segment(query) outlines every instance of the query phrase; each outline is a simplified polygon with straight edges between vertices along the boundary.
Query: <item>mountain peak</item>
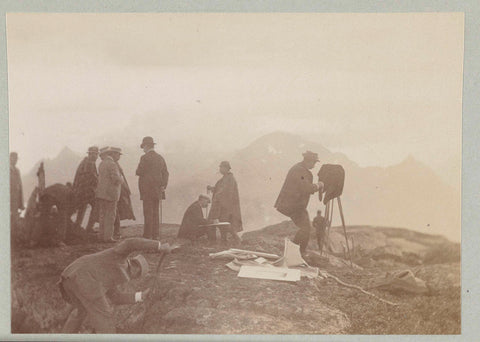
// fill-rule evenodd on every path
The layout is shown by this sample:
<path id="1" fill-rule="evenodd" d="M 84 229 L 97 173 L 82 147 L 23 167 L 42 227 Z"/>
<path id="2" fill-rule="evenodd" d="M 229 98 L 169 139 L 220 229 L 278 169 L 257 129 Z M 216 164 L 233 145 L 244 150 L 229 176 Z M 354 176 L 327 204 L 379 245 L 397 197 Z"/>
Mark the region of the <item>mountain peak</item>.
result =
<path id="1" fill-rule="evenodd" d="M 66 156 L 70 156 L 74 155 L 77 156 L 77 153 L 76 153 L 71 149 L 67 146 L 64 146 L 57 156 L 57 158 Z"/>

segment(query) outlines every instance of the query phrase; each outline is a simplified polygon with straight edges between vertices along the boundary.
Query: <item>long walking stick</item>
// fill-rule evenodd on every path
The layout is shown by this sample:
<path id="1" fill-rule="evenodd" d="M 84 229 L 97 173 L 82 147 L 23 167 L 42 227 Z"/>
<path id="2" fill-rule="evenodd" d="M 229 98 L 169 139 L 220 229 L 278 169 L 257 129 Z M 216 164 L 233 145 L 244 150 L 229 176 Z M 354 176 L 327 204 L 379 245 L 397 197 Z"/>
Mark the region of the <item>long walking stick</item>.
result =
<path id="1" fill-rule="evenodd" d="M 209 211 L 209 204 L 207 204 L 206 211 L 206 213 L 205 218 L 208 219 Z M 207 185 L 207 195 L 210 195 L 211 191 Z"/>
<path id="2" fill-rule="evenodd" d="M 350 262 L 350 266 L 353 267 L 348 240 L 347 238 L 346 229 L 344 218 L 343 211 L 341 203 L 340 196 L 336 198 L 338 202 L 341 219 L 344 232 L 347 249 Z"/>
<path id="3" fill-rule="evenodd" d="M 163 200 L 161 198 L 159 203 L 160 215 L 160 226 L 163 222 L 163 209 L 162 204 Z"/>

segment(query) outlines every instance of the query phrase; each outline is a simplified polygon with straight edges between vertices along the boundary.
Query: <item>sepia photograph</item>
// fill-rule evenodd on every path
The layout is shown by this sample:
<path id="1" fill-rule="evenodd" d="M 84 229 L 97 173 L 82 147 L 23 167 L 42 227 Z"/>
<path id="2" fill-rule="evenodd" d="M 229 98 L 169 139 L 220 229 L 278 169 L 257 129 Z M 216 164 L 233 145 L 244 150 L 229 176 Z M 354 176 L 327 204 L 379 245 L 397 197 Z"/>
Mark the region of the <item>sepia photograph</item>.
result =
<path id="1" fill-rule="evenodd" d="M 11 334 L 349 335 L 458 335 L 462 333 L 461 253 L 462 207 L 462 108 L 464 57 L 464 13 L 187 13 L 6 13 L 10 187 Z"/>

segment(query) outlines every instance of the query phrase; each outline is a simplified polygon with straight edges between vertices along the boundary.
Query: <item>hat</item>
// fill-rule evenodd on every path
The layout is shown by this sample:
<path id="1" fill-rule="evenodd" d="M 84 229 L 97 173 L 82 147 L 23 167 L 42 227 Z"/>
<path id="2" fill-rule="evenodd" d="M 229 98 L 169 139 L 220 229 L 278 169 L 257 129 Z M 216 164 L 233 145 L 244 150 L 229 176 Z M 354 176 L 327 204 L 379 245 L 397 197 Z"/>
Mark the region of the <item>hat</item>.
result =
<path id="1" fill-rule="evenodd" d="M 149 265 L 147 261 L 143 255 L 140 254 L 130 259 L 131 262 L 133 262 L 137 263 L 141 270 L 141 275 L 142 277 L 146 275 L 148 273 L 149 269 Z"/>
<path id="2" fill-rule="evenodd" d="M 306 151 L 306 152 L 302 154 L 304 158 L 304 159 L 308 160 L 317 161 L 315 162 L 320 161 L 318 157 L 318 154 L 310 151 Z"/>
<path id="3" fill-rule="evenodd" d="M 149 136 L 147 136 L 143 138 L 142 143 L 140 146 L 140 148 L 142 148 L 146 145 L 155 145 L 153 138 Z"/>
<path id="4" fill-rule="evenodd" d="M 221 166 L 228 168 L 230 170 L 231 168 L 230 163 L 227 161 L 222 161 L 219 166 L 219 167 L 223 167 Z"/>
<path id="5" fill-rule="evenodd" d="M 99 153 L 101 155 L 106 153 L 110 151 L 110 147 L 109 146 L 105 146 L 105 147 L 100 148 Z"/>
<path id="6" fill-rule="evenodd" d="M 115 147 L 111 147 L 109 152 L 115 152 L 121 154 L 122 154 L 121 150 L 122 152 L 121 148 Z"/>
<path id="7" fill-rule="evenodd" d="M 200 199 L 204 199 L 208 201 L 208 203 L 211 203 L 211 201 L 209 197 L 205 195 L 201 194 L 199 197 L 199 201 Z"/>
<path id="8" fill-rule="evenodd" d="M 91 146 L 90 148 L 89 146 L 87 153 L 99 153 L 99 148 L 96 146 Z"/>

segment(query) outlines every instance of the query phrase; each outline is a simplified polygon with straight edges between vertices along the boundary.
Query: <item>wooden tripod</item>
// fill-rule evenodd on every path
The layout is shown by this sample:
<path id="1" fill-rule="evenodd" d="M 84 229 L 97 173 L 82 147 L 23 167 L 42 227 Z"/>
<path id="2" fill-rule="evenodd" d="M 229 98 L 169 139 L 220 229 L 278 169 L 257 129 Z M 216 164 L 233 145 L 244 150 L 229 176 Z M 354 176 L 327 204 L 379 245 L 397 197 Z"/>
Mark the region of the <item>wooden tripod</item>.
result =
<path id="1" fill-rule="evenodd" d="M 325 219 L 327 223 L 326 230 L 326 240 L 327 248 L 331 250 L 329 235 L 333 217 L 334 202 L 335 198 L 334 198 L 327 202 L 325 209 Z M 340 196 L 336 197 L 340 214 L 340 216 L 344 233 L 347 250 L 350 263 L 350 266 L 353 267 L 349 244 L 347 236 L 346 229 L 345 221 Z"/>

